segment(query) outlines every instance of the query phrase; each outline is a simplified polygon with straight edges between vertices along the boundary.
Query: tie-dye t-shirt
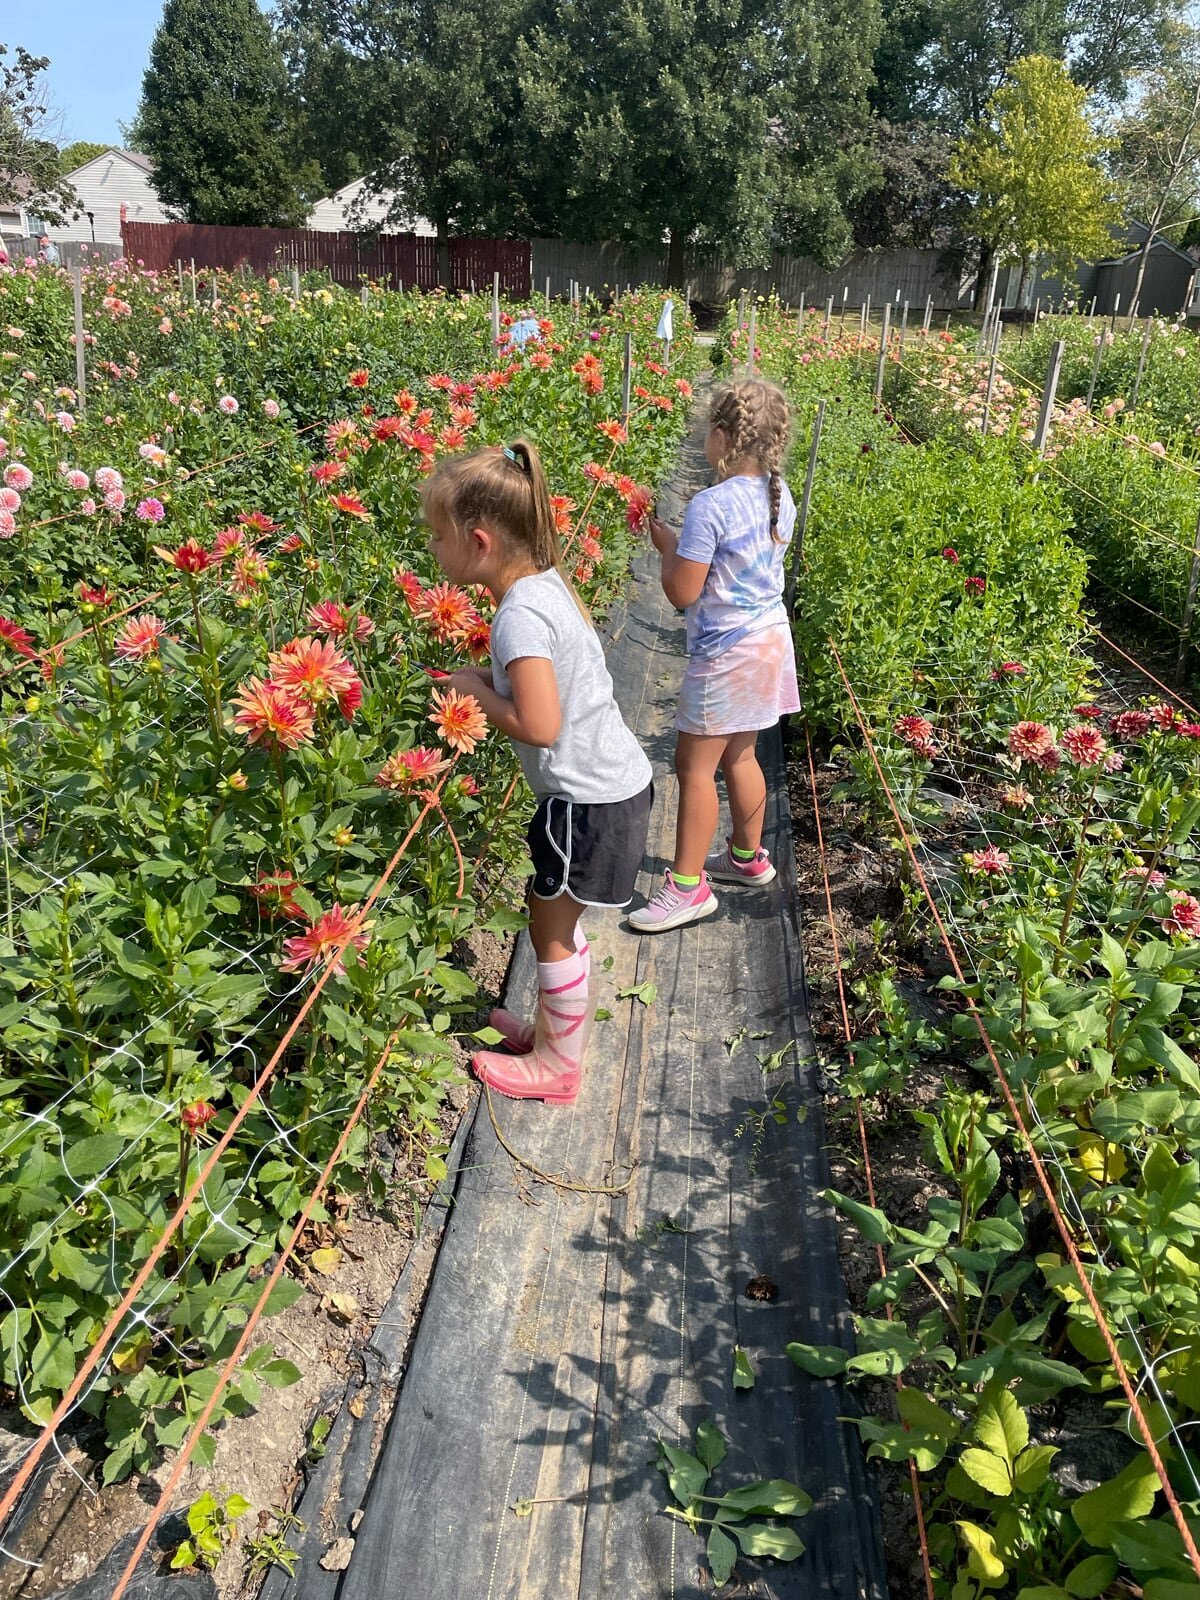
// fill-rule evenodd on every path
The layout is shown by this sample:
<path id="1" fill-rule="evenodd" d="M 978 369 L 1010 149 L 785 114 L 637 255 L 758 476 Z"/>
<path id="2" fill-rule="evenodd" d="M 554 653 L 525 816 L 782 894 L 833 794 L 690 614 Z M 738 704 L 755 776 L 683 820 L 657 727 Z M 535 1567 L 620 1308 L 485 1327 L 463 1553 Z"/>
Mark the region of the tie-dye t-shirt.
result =
<path id="1" fill-rule="evenodd" d="M 676 552 L 681 558 L 711 566 L 701 595 L 686 611 L 688 656 L 698 659 L 713 658 L 756 630 L 787 619 L 782 601 L 785 555 L 794 530 L 796 510 L 788 485 L 782 483 L 776 543 L 770 534 L 768 477 L 735 475 L 694 495 L 687 508 Z"/>

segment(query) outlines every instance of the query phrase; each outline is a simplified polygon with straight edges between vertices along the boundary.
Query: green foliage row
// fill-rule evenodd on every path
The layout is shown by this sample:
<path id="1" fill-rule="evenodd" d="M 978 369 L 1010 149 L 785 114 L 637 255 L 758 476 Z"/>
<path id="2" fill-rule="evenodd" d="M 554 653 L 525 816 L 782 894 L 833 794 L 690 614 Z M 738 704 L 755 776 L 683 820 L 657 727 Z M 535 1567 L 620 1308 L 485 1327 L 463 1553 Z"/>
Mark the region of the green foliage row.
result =
<path id="1" fill-rule="evenodd" d="M 1019 438 L 972 438 L 956 405 L 974 385 L 955 381 L 930 416 L 957 416 L 916 447 L 867 398 L 874 371 L 847 340 L 832 348 L 760 306 L 761 362 L 787 384 L 803 422 L 822 393 L 839 419 L 817 466 L 833 491 L 815 503 L 797 597 L 797 635 L 812 677 L 810 718 L 845 741 L 846 788 L 871 823 L 893 833 L 885 777 L 967 974 L 942 980 L 948 1006 L 936 1023 L 913 1016 L 898 985 L 899 944 L 936 936 L 928 906 L 901 841 L 903 916 L 897 929 L 876 923 L 877 968 L 858 982 L 855 1041 L 839 1073 L 844 1106 L 863 1105 L 873 1144 L 902 1122 L 919 1127 L 931 1176 L 922 1214 L 898 1219 L 892 1206 L 829 1190 L 827 1198 L 885 1259 L 856 1324 L 856 1349 L 792 1344 L 792 1360 L 814 1378 L 902 1378 L 894 1415 L 867 1414 L 857 1424 L 870 1457 L 919 1469 L 938 1600 L 1077 1600 L 1138 1590 L 1157 1600 L 1196 1594 L 1196 1578 L 1116 1370 L 1096 1305 L 1124 1363 L 1186 1519 L 1200 1518 L 1199 1465 L 1191 1441 L 1200 1406 L 1195 1364 L 1200 1333 L 1200 872 L 1200 728 L 1168 704 L 1123 709 L 1078 647 L 1087 632 L 1078 611 L 1083 575 L 1064 490 L 1023 471 Z M 986 565 L 993 628 L 972 633 L 957 620 L 965 602 L 931 558 L 943 535 L 969 576 Z M 1030 1168 L 1030 1151 L 996 1079 L 999 1063 L 1075 1239 L 1093 1301 L 1086 1297 Z M 818 633 L 840 650 L 879 757 L 875 763 L 817 643 Z M 1095 1407 L 1114 1431 L 1107 1470 L 1097 1471 L 1070 1449 Z M 898 624 L 901 649 L 861 621 L 875 609 Z M 897 460 L 912 461 L 907 503 L 893 498 Z M 927 1095 L 932 1062 L 951 1068 L 936 1096 Z M 878 498 L 856 481 L 877 474 Z"/>
<path id="2" fill-rule="evenodd" d="M 144 1469 L 185 1436 L 259 1293 L 258 1278 L 292 1228 L 373 1067 L 386 1056 L 378 1087 L 335 1172 L 338 1201 L 387 1193 L 374 1135 L 387 1129 L 413 1171 L 444 1175 L 443 1095 L 477 996 L 458 959 L 470 929 L 512 929 L 510 873 L 522 862 L 521 803 L 505 805 L 516 769 L 506 742 L 441 739 L 423 666 L 461 663 L 466 644 L 453 619 L 487 602 L 449 589 L 446 626 L 414 602 L 438 580 L 419 513 L 418 487 L 435 456 L 525 433 L 541 450 L 567 533 L 569 571 L 596 608 L 621 587 L 634 539 L 625 504 L 638 482 L 652 488 L 672 458 L 685 421 L 692 350 L 683 329 L 669 375 L 653 335 L 661 297 L 629 295 L 616 315 L 552 327 L 522 355 L 492 347 L 486 302 L 316 291 L 293 300 L 275 286 L 220 277 L 214 303 L 142 274 L 88 279 L 88 409 L 61 380 L 72 369 L 69 280 L 45 268 L 0 276 L 1 474 L 19 486 L 12 535 L 0 541 L 0 843 L 5 877 L 0 909 L 0 1223 L 11 1250 L 1 1265 L 0 1380 L 31 1422 L 45 1421 L 207 1155 L 277 1046 L 323 961 L 310 941 L 363 902 L 410 828 L 418 833 L 371 912 L 146 1285 L 82 1405 L 104 1425 L 107 1481 Z M 308 732 L 296 742 L 251 741 L 233 719 L 236 695 L 271 669 L 271 652 L 319 633 L 362 694 L 361 705 L 314 690 Z M 252 1408 L 263 1384 L 291 1382 L 296 1371 L 263 1344 L 241 1365 L 213 1420 Z M 418 746 L 451 763 L 434 810 L 420 821 L 437 776 L 379 784 L 389 761 Z M 628 442 L 619 425 L 624 332 L 634 334 L 637 368 Z M 284 969 L 291 940 L 308 937 L 312 961 Z M 267 1306 L 278 1311 L 301 1291 L 284 1278 Z M 160 630 L 140 654 L 138 627 Z"/>

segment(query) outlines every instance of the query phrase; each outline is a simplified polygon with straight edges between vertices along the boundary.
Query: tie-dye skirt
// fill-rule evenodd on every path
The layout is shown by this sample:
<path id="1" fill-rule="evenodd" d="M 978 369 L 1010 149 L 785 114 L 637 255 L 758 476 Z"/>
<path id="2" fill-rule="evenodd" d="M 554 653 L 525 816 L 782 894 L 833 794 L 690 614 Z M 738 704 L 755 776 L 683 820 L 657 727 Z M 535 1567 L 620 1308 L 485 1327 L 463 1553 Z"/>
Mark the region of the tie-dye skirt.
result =
<path id="1" fill-rule="evenodd" d="M 727 735 L 772 727 L 782 715 L 799 711 L 800 705 L 794 650 L 789 624 L 783 621 L 751 634 L 714 658 L 689 660 L 683 680 L 675 723 L 676 729 L 700 736 Z"/>

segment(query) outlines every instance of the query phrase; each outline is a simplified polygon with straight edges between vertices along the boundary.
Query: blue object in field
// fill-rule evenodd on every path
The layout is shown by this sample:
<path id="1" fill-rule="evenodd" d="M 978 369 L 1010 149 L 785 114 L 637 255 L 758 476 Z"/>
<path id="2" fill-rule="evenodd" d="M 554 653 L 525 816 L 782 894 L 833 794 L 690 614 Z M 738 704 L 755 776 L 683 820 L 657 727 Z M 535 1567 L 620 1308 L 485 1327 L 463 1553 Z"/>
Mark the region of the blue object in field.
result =
<path id="1" fill-rule="evenodd" d="M 674 303 L 671 298 L 667 298 L 664 303 L 655 336 L 657 339 L 669 342 L 673 340 L 673 307 Z"/>
<path id="2" fill-rule="evenodd" d="M 512 343 L 522 348 L 530 340 L 540 340 L 541 334 L 538 321 L 531 317 L 526 317 L 513 324 L 509 330 L 509 337 Z"/>

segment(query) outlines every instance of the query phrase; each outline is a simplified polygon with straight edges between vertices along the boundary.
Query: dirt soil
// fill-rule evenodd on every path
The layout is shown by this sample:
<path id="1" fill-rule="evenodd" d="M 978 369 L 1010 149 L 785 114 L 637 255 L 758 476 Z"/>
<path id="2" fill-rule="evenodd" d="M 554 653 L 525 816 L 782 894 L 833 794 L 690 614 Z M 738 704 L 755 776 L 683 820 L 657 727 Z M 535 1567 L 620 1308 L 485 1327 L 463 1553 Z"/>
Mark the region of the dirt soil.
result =
<path id="1" fill-rule="evenodd" d="M 349 1380 L 362 1369 L 360 1353 L 378 1324 L 417 1238 L 421 1210 L 430 1190 L 419 1160 L 411 1164 L 403 1146 L 379 1135 L 375 1153 L 390 1169 L 389 1198 L 379 1211 L 362 1201 L 334 1212 L 333 1220 L 306 1237 L 299 1254 L 305 1258 L 318 1245 L 337 1245 L 343 1259 L 333 1275 L 322 1276 L 300 1261 L 292 1269 L 305 1285 L 305 1294 L 288 1310 L 263 1322 L 260 1339 L 301 1370 L 301 1381 L 286 1389 L 264 1389 L 261 1405 L 245 1417 L 227 1419 L 213 1435 L 217 1455 L 211 1468 L 189 1466 L 173 1498 L 173 1508 L 187 1508 L 207 1489 L 219 1496 L 240 1492 L 253 1504 L 214 1575 L 220 1600 L 244 1600 L 261 1586 L 262 1574 L 247 1580 L 245 1542 L 263 1524 L 271 1528 L 270 1510 L 291 1506 L 315 1419 L 337 1414 Z M 0 1562 L 0 1600 L 39 1600 L 90 1575 L 120 1538 L 145 1526 L 175 1459 L 169 1456 L 153 1473 L 102 1488 L 95 1456 L 103 1442 L 91 1424 L 74 1434 L 64 1428 L 61 1453 L 20 1535 L 5 1548 L 32 1566 L 13 1560 Z M 501 994 L 513 941 L 473 932 L 459 955 L 485 997 Z M 34 1432 L 14 1410 L 0 1410 L 0 1478 L 30 1441 Z M 445 1141 L 450 1141 L 473 1096 L 465 1073 L 451 1085 L 440 1121 Z M 418 1264 L 428 1280 L 436 1255 L 432 1251 Z M 482 1026 L 482 1016 L 464 1019 L 464 1027 Z"/>

